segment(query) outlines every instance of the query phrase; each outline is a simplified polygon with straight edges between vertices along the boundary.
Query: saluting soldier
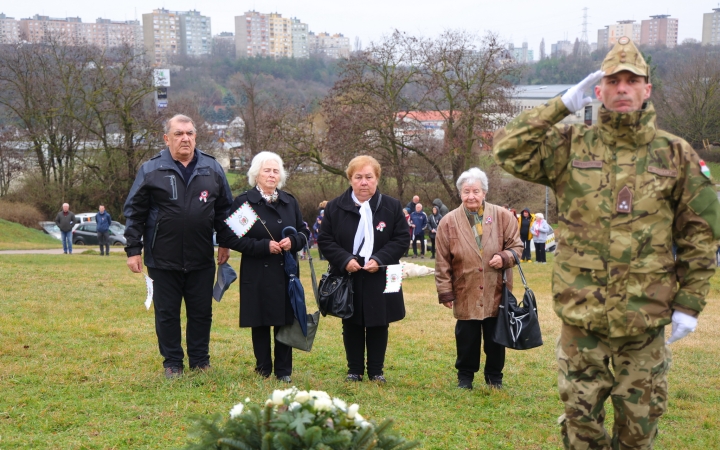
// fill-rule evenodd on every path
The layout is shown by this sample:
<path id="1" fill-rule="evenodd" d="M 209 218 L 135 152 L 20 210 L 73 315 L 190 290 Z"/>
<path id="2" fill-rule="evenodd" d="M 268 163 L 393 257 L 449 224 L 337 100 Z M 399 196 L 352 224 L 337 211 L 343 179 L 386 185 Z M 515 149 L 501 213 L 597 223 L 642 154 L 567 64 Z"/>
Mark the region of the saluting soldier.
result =
<path id="1" fill-rule="evenodd" d="M 720 236 L 720 206 L 707 168 L 686 141 L 656 128 L 656 112 L 648 101 L 652 89 L 649 68 L 630 38 L 622 37 L 604 59 L 601 69 L 547 104 L 522 113 L 495 136 L 494 156 L 499 165 L 514 176 L 551 187 L 556 192 L 559 218 L 553 280 L 553 307 L 563 323 L 556 349 L 559 373 L 558 386 L 566 411 L 559 419 L 565 448 L 651 448 L 657 433 L 658 420 L 667 409 L 667 375 L 671 358 L 668 345 L 695 330 L 714 271 L 715 240 Z M 596 126 L 558 124 L 563 118 L 585 107 L 592 100 L 584 93 L 594 87 L 596 98 L 602 102 Z M 611 395 L 615 412 L 612 436 L 604 428 L 604 403 Z M 669 339 L 665 341 L 665 325 L 673 323 Z M 677 244 L 677 260 L 673 256 L 673 243 Z"/>

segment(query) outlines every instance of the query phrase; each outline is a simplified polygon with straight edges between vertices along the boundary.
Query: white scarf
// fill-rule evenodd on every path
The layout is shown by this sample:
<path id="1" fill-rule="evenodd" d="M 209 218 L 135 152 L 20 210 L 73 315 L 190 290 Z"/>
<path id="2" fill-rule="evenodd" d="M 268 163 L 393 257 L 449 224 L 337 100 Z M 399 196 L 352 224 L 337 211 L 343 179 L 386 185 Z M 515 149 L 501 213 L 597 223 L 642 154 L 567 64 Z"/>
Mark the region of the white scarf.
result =
<path id="1" fill-rule="evenodd" d="M 354 202 L 360 205 L 360 220 L 355 234 L 353 246 L 353 254 L 364 258 L 365 262 L 368 262 L 373 250 L 374 244 L 374 237 L 372 211 L 370 207 L 369 200 L 365 202 L 360 202 L 352 191 L 351 196 Z M 363 243 L 359 253 L 357 252 L 362 242 Z"/>

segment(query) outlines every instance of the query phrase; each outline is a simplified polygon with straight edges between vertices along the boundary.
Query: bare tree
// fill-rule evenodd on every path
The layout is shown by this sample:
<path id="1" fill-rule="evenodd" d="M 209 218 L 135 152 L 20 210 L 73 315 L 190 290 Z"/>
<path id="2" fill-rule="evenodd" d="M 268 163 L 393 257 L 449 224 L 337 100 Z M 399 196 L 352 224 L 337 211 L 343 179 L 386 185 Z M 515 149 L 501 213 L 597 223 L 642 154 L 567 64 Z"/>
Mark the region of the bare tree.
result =
<path id="1" fill-rule="evenodd" d="M 697 47 L 683 64 L 674 65 L 662 79 L 662 83 L 654 94 L 660 125 L 666 130 L 683 138 L 696 148 L 700 148 L 704 139 L 714 142 L 720 142 L 720 52 L 710 47 Z"/>
<path id="2" fill-rule="evenodd" d="M 446 31 L 424 49 L 426 74 L 423 83 L 428 92 L 428 108 L 436 111 L 443 116 L 445 125 L 445 151 L 450 157 L 452 179 L 449 183 L 443 175 L 441 179 L 451 197 L 459 201 L 452 183 L 465 169 L 477 164 L 477 151 L 481 148 L 491 148 L 491 133 L 501 127 L 513 116 L 515 108 L 511 99 L 514 92 L 511 80 L 520 70 L 496 35 L 488 34 L 481 39 L 464 31 Z M 436 157 L 418 150 L 418 154 L 432 165 Z M 440 176 L 446 173 L 439 165 L 436 170 Z"/>
<path id="3" fill-rule="evenodd" d="M 23 143 L 18 141 L 16 134 L 11 130 L 6 130 L 0 133 L 0 197 L 7 195 L 13 182 L 17 181 L 27 167 L 26 160 L 24 153 L 20 147 Z"/>

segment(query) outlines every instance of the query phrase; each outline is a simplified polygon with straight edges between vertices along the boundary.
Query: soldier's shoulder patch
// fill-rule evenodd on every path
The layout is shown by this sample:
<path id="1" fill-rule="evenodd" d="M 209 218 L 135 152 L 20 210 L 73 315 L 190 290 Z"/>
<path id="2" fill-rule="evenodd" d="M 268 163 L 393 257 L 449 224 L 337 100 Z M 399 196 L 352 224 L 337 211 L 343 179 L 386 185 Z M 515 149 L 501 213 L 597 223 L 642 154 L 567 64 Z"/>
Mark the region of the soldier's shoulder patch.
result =
<path id="1" fill-rule="evenodd" d="M 705 176 L 710 180 L 711 180 L 711 174 L 710 170 L 704 161 L 704 160 L 700 159 L 699 162 L 701 173 Z"/>

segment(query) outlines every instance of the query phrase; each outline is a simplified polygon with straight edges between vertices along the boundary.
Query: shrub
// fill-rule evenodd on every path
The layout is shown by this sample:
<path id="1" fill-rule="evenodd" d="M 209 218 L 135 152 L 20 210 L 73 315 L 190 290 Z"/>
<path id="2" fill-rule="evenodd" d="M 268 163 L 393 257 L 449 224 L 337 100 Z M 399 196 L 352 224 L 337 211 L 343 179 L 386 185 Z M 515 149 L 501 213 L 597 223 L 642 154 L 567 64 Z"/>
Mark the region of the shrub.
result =
<path id="1" fill-rule="evenodd" d="M 41 229 L 39 222 L 45 219 L 39 210 L 33 206 L 21 203 L 13 203 L 0 200 L 0 219 L 17 223 L 30 228 Z"/>
<path id="2" fill-rule="evenodd" d="M 263 408 L 249 404 L 249 399 L 234 406 L 224 424 L 219 426 L 222 416 L 218 414 L 211 418 L 198 418 L 194 434 L 197 442 L 188 444 L 187 449 L 197 450 L 204 449 L 281 449 L 285 450 L 306 449 L 330 450 L 357 449 L 388 449 L 403 450 L 417 447 L 420 443 L 408 441 L 390 430 L 393 420 L 386 420 L 379 425 L 372 421 L 365 420 L 358 412 L 359 406 L 355 404 L 348 406 L 345 402 L 322 391 L 299 391 L 295 387 L 285 390 L 275 390 Z"/>

